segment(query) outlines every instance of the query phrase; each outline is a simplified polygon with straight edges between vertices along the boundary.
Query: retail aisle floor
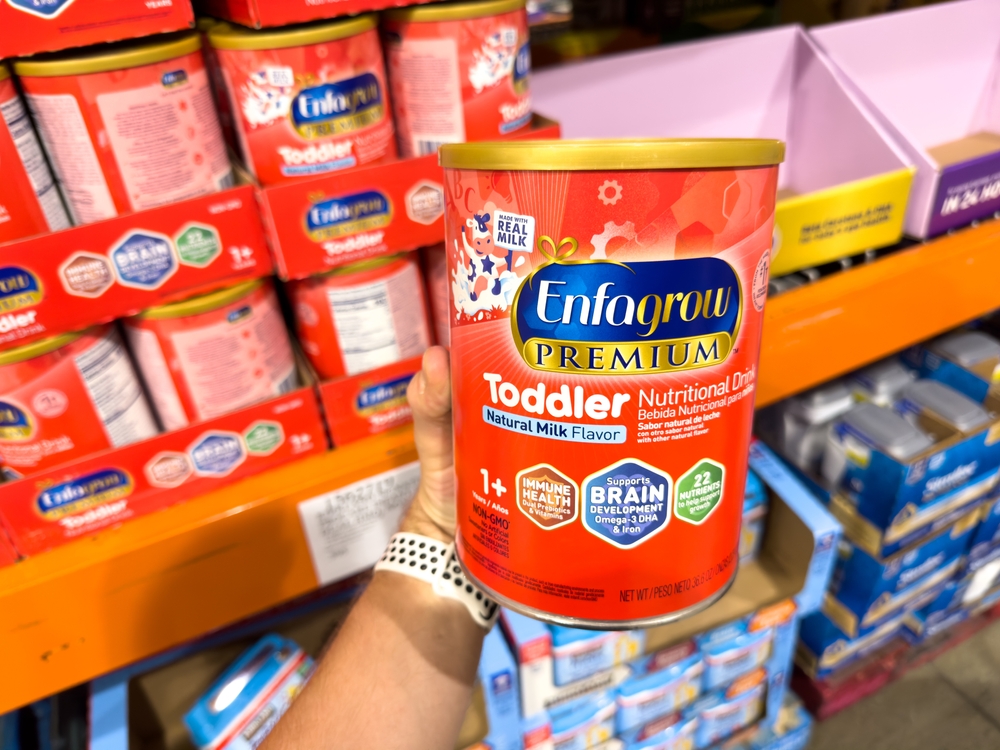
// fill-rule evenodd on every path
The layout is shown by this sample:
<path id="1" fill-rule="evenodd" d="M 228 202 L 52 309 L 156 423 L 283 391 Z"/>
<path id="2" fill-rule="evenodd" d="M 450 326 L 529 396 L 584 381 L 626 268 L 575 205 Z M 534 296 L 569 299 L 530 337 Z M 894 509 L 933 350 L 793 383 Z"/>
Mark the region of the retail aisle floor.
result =
<path id="1" fill-rule="evenodd" d="M 810 750 L 842 750 L 849 748 L 872 750 L 981 750 L 1000 747 L 1000 623 L 996 623 L 933 661 L 914 671 L 877 693 L 816 726 Z"/>

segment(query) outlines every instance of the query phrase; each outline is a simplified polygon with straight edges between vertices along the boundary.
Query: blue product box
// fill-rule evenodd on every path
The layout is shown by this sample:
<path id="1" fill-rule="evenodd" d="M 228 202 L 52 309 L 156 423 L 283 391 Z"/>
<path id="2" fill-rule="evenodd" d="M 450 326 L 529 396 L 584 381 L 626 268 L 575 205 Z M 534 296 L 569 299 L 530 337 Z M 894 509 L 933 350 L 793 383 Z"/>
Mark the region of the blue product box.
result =
<path id="1" fill-rule="evenodd" d="M 704 661 L 703 687 L 706 692 L 716 690 L 732 682 L 737 678 L 762 666 L 770 656 L 774 630 L 768 623 L 757 627 L 752 626 L 752 616 L 747 616 L 695 637 Z"/>
<path id="2" fill-rule="evenodd" d="M 700 694 L 704 668 L 701 655 L 693 640 L 678 645 L 639 659 L 630 666 L 630 676 L 618 687 L 616 699 L 618 707 L 616 724 L 619 734 L 638 728 L 655 720 L 675 713 L 689 704 Z"/>
<path id="3" fill-rule="evenodd" d="M 619 739 L 624 743 L 624 750 L 691 750 L 695 745 L 695 736 L 698 724 L 697 716 L 687 716 L 679 712 L 649 723 L 641 727 L 620 734 Z"/>
<path id="4" fill-rule="evenodd" d="M 822 611 L 813 613 L 803 619 L 801 623 L 799 644 L 796 653 L 796 663 L 808 675 L 817 679 L 826 677 L 883 647 L 899 635 L 906 614 L 902 613 L 884 622 L 864 635 L 856 638 L 851 638 Z"/>
<path id="5" fill-rule="evenodd" d="M 969 552 L 969 560 L 975 560 L 989 554 L 1000 542 L 1000 494 L 994 494 L 983 503 L 982 517 L 972 539 Z"/>
<path id="6" fill-rule="evenodd" d="M 610 692 L 604 692 L 584 697 L 550 710 L 549 715 L 551 721 L 552 745 L 560 750 L 588 750 L 613 737 L 615 728 L 616 703 Z"/>
<path id="7" fill-rule="evenodd" d="M 799 619 L 796 606 L 792 600 L 787 601 L 759 611 L 755 617 L 761 620 L 766 620 L 773 631 L 771 652 L 764 666 L 767 673 L 767 692 L 764 725 L 773 725 L 778 719 L 791 676 L 798 634 Z"/>
<path id="8" fill-rule="evenodd" d="M 548 627 L 552 634 L 552 649 L 554 681 L 557 686 L 563 686 L 612 668 L 624 660 L 619 653 L 619 642 L 625 633 L 618 631 L 603 632 L 553 625 Z M 641 645 L 636 651 L 641 651 Z"/>
<path id="9" fill-rule="evenodd" d="M 762 542 L 768 506 L 768 498 L 766 490 L 760 479 L 751 468 L 747 473 L 739 548 L 740 564 L 747 564 L 756 559 Z"/>
<path id="10" fill-rule="evenodd" d="M 726 689 L 713 691 L 699 698 L 684 714 L 689 718 L 696 717 L 698 721 L 695 731 L 695 747 L 701 750 L 710 746 L 751 725 L 764 715 L 767 684 L 766 670 L 761 668 L 744 675 L 730 684 Z"/>
<path id="11" fill-rule="evenodd" d="M 903 361 L 914 369 L 923 377 L 942 382 L 978 402 L 984 402 L 992 386 L 997 382 L 1000 375 L 1000 359 L 988 351 L 990 342 L 995 348 L 997 341 L 980 331 L 960 330 L 930 342 L 912 347 L 903 354 Z M 965 365 L 961 364 L 954 346 L 958 337 L 982 340 L 975 343 L 988 343 L 983 356 L 975 357 Z"/>
<path id="12" fill-rule="evenodd" d="M 516 663 L 499 629 L 494 627 L 485 637 L 477 673 L 483 693 L 489 729 L 486 741 L 495 750 L 519 750 L 523 747 L 520 729 L 520 698 Z"/>
<path id="13" fill-rule="evenodd" d="M 751 750 L 806 750 L 811 738 L 813 719 L 805 709 L 798 697 L 793 693 L 786 693 L 777 720 L 773 725 L 763 726 L 755 733 L 750 743 Z"/>
<path id="14" fill-rule="evenodd" d="M 836 560 L 836 552 L 842 533 L 841 525 L 786 464 L 761 442 L 755 439 L 750 443 L 749 458 L 750 467 L 762 480 L 768 489 L 780 498 L 787 507 L 802 521 L 813 537 L 813 553 L 805 583 L 795 599 L 800 615 L 804 615 L 819 609 L 829 584 Z"/>
<path id="15" fill-rule="evenodd" d="M 522 735 L 522 745 L 525 750 L 553 750 L 552 741 L 552 727 L 551 720 L 547 712 L 544 711 L 522 719 L 520 723 L 520 728 Z"/>
<path id="16" fill-rule="evenodd" d="M 900 402 L 902 409 L 918 422 L 921 430 L 932 438 L 933 444 L 903 462 L 881 450 L 873 440 L 841 419 L 833 427 L 823 464 L 840 466 L 836 487 L 858 514 L 879 529 L 887 529 L 905 508 L 909 514 L 917 512 L 936 498 L 996 471 L 1000 463 L 1000 423 L 996 419 L 969 435 L 961 433 L 927 410 L 912 416 L 913 404 Z M 1000 404 L 988 399 L 985 407 L 995 415 L 1000 411 Z M 830 456 L 840 456 L 836 461 Z"/>
<path id="17" fill-rule="evenodd" d="M 276 724 L 305 684 L 314 669 L 313 661 L 295 642 L 270 633 L 243 653 L 213 684 L 209 690 L 184 716 L 184 722 L 196 746 L 203 749 L 222 750 L 252 750 L 257 747 Z M 263 702 L 258 707 L 253 705 L 262 698 Z"/>
<path id="18" fill-rule="evenodd" d="M 829 509 L 843 525 L 845 534 L 852 542 L 874 556 L 886 558 L 931 536 L 952 525 L 971 510 L 989 502 L 987 495 L 994 492 L 1000 475 L 1000 470 L 994 470 L 956 489 L 932 500 L 921 507 L 906 505 L 891 519 L 887 527 L 881 528 L 859 515 L 850 498 L 842 493 L 835 494 L 830 500 Z"/>
<path id="19" fill-rule="evenodd" d="M 915 600 L 949 579 L 959 570 L 980 514 L 975 510 L 935 536 L 886 559 L 876 557 L 846 541 L 840 544 L 840 556 L 823 609 L 849 637 L 856 638 L 907 608 L 913 608 Z"/>

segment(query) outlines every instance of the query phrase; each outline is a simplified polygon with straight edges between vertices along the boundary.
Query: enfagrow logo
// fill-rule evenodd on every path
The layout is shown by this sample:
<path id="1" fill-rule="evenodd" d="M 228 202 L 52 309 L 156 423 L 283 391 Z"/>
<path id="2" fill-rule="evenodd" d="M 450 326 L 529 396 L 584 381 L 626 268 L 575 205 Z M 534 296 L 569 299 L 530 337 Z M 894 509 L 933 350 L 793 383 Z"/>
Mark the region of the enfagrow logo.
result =
<path id="1" fill-rule="evenodd" d="M 5 397 L 0 402 L 0 440 L 11 442 L 18 442 L 30 439 L 34 435 L 35 424 L 28 410 Z"/>
<path id="2" fill-rule="evenodd" d="M 397 379 L 372 386 L 360 392 L 356 398 L 355 409 L 359 415 L 366 416 L 372 413 L 401 405 L 406 402 L 406 390 L 414 374 L 408 374 Z"/>
<path id="3" fill-rule="evenodd" d="M 620 375 L 659 373 L 691 370 L 720 364 L 729 356 L 741 323 L 742 293 L 737 273 L 727 262 L 714 258 L 622 263 L 613 261 L 568 261 L 551 247 L 550 262 L 537 268 L 518 289 L 513 303 L 512 332 L 518 351 L 530 368 L 551 372 Z M 565 238 L 559 247 L 569 245 L 575 251 L 575 241 Z M 553 244 L 550 238 L 542 237 L 537 242 Z"/>
<path id="4" fill-rule="evenodd" d="M 51 487 L 40 492 L 36 499 L 36 507 L 40 515 L 47 520 L 59 520 L 66 516 L 82 513 L 93 507 L 129 496 L 135 487 L 130 475 L 125 471 L 109 467 Z"/>
<path id="5" fill-rule="evenodd" d="M 316 242 L 343 237 L 385 227 L 391 223 L 393 213 L 391 201 L 384 193 L 372 190 L 324 200 L 312 204 L 306 215 L 306 229 L 309 236 Z"/>
<path id="6" fill-rule="evenodd" d="M 304 89 L 295 96 L 290 107 L 290 117 L 295 130 L 306 139 L 314 139 L 354 132 L 381 121 L 386 116 L 380 84 L 373 73 L 365 73 L 351 78 Z"/>

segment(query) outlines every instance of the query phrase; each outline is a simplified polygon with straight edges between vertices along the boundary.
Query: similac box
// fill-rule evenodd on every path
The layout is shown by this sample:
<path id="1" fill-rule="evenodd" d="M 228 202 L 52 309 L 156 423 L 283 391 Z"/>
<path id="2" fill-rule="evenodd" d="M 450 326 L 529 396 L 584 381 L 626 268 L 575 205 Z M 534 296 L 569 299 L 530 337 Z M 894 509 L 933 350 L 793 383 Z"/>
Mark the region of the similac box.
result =
<path id="1" fill-rule="evenodd" d="M 972 330 L 958 330 L 924 344 L 913 347 L 904 354 L 906 361 L 918 370 L 921 376 L 942 382 L 980 403 L 984 401 L 993 385 L 1000 380 L 1000 341 L 985 332 Z"/>
<path id="2" fill-rule="evenodd" d="M 756 559 L 762 542 L 768 505 L 768 497 L 760 478 L 750 469 L 747 474 L 746 488 L 744 496 L 743 513 L 740 541 L 740 562 L 743 566 Z"/>
<path id="3" fill-rule="evenodd" d="M 765 705 L 764 700 L 767 688 L 767 676 L 765 668 L 758 668 L 732 682 L 724 689 L 708 693 L 693 704 L 685 715 L 696 716 L 698 721 L 695 731 L 695 747 L 702 750 L 751 725 L 764 715 Z"/>
<path id="4" fill-rule="evenodd" d="M 809 675 L 815 678 L 824 678 L 877 651 L 898 636 L 906 615 L 903 611 L 890 618 L 865 634 L 852 638 L 822 611 L 813 613 L 802 620 L 799 645 L 796 654 L 796 663 Z"/>
<path id="5" fill-rule="evenodd" d="M 641 631 L 595 631 L 559 626 L 549 626 L 552 633 L 552 651 L 554 678 L 556 686 L 563 686 L 617 666 L 641 653 L 643 644 Z"/>
<path id="6" fill-rule="evenodd" d="M 871 556 L 866 551 L 846 542 L 841 544 L 840 558 L 823 610 L 843 631 L 853 638 L 866 633 L 906 609 L 912 609 L 919 598 L 947 580 L 958 571 L 978 521 L 979 511 L 974 510 L 950 528 L 908 550 L 904 550 L 886 559 Z"/>
<path id="7" fill-rule="evenodd" d="M 696 644 L 692 641 L 687 641 L 675 646 L 662 650 L 638 660 L 630 665 L 630 677 L 617 688 L 617 730 L 619 734 L 638 728 L 683 709 L 701 693 L 704 664 Z"/>
<path id="8" fill-rule="evenodd" d="M 590 750 L 597 747 L 614 736 L 616 704 L 613 696 L 609 692 L 605 691 L 591 696 L 584 697 L 550 710 L 550 714 L 553 747 L 559 750 Z"/>
<path id="9" fill-rule="evenodd" d="M 681 712 L 677 712 L 650 722 L 637 728 L 619 733 L 619 738 L 624 742 L 625 750 L 692 750 L 695 746 L 695 737 L 699 722 L 697 715 L 687 715 Z"/>
<path id="10" fill-rule="evenodd" d="M 755 623 L 751 617 L 746 617 L 715 629 L 696 637 L 704 662 L 703 686 L 706 691 L 715 690 L 723 686 L 763 665 L 769 658 L 773 631 L 766 623 Z"/>

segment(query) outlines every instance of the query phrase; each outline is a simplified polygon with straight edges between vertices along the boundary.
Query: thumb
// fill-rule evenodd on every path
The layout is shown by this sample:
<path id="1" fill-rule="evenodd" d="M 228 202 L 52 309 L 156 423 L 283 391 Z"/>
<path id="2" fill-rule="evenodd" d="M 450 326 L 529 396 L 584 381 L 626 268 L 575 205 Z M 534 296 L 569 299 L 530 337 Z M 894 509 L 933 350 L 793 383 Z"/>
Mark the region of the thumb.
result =
<path id="1" fill-rule="evenodd" d="M 453 531 L 455 523 L 451 398 L 450 364 L 448 351 L 444 347 L 436 346 L 427 350 L 423 357 L 422 368 L 411 381 L 406 394 L 413 414 L 414 438 L 421 465 L 421 480 L 416 500 L 432 521 L 446 531 Z"/>

